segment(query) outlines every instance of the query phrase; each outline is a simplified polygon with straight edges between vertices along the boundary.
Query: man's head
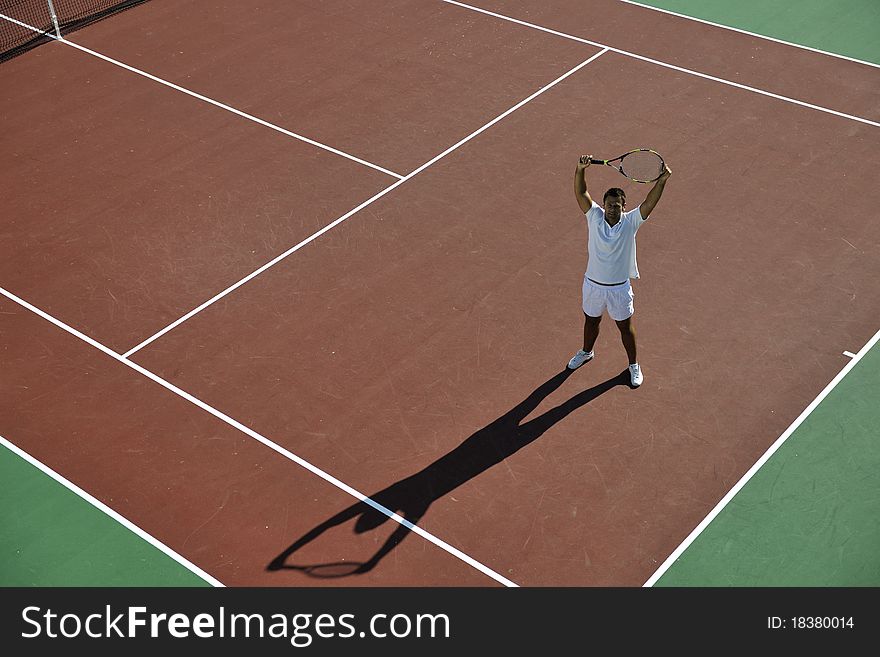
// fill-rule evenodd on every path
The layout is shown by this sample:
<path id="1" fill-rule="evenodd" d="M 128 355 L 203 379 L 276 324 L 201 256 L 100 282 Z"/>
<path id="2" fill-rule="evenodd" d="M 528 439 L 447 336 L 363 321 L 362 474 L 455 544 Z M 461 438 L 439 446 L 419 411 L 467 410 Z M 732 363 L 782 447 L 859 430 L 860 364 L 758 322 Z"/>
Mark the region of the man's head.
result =
<path id="1" fill-rule="evenodd" d="M 617 188 L 610 188 L 605 193 L 603 197 L 603 203 L 606 219 L 609 223 L 614 224 L 619 220 L 622 213 L 625 209 L 626 203 L 626 196 L 624 190 Z"/>

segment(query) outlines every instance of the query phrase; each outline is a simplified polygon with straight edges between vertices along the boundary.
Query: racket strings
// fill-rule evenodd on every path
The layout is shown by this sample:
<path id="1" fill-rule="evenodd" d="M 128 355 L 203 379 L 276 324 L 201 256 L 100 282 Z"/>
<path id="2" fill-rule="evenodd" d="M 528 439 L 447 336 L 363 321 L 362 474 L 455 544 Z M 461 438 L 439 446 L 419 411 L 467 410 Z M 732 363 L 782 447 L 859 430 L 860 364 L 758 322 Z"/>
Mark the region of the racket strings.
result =
<path id="1" fill-rule="evenodd" d="M 638 151 L 640 152 L 631 153 L 622 158 L 620 166 L 622 171 L 626 176 L 636 180 L 649 181 L 656 180 L 662 174 L 664 167 L 662 158 L 655 153 L 647 151 Z"/>

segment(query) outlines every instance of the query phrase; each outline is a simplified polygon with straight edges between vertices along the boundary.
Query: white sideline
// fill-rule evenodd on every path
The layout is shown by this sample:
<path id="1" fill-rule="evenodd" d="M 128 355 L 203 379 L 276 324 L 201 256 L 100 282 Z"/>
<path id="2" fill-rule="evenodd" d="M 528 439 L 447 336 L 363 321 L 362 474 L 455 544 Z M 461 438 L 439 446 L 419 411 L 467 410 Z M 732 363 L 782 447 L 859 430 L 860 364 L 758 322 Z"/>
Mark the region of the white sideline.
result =
<path id="1" fill-rule="evenodd" d="M 797 105 L 877 127 L 880 127 L 880 122 L 873 121 L 865 118 L 845 113 L 770 92 L 753 87 L 664 62 L 628 51 L 616 48 L 600 43 L 544 27 L 494 12 L 453 0 L 439 0 L 448 4 L 455 5 L 473 11 L 525 26 L 568 39 L 605 49 L 622 55 L 695 76 Z"/>
<path id="2" fill-rule="evenodd" d="M 131 361 L 10 292 L 0 286 L 0 294 L 95 348 L 120 363 L 132 369 L 225 423 L 245 434 L 362 502 L 372 507 L 430 542 L 491 578 L 507 587 L 517 587 L 518 585 L 449 544 L 390 510 L 309 462 L 169 382 L 143 367 Z"/>
<path id="3" fill-rule="evenodd" d="M 621 2 L 642 8 L 674 16 L 729 31 L 740 33 L 752 37 L 777 43 L 799 49 L 876 68 L 880 68 L 880 64 L 847 56 L 792 42 L 734 27 L 729 26 L 688 15 L 630 0 L 618 0 Z"/>
<path id="4" fill-rule="evenodd" d="M 385 174 L 402 180 L 403 176 L 387 169 L 329 146 L 293 132 L 252 115 L 163 79 L 70 41 L 63 37 L 54 36 L 27 24 L 0 13 L 0 17 L 41 34 L 48 36 L 52 39 L 151 80 L 251 121 L 319 148 L 379 171 Z"/>

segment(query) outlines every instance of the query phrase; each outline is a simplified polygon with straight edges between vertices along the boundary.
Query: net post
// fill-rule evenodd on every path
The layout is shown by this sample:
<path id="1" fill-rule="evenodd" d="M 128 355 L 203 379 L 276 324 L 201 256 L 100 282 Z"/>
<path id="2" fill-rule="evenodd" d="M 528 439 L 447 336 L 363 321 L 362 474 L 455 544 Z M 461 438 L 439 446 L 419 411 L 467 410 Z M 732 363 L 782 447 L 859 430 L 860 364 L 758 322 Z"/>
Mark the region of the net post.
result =
<path id="1" fill-rule="evenodd" d="M 47 0 L 47 2 L 52 21 L 55 28 L 56 36 L 59 40 L 62 38 L 60 28 L 57 17 L 57 14 L 55 10 L 53 0 Z"/>

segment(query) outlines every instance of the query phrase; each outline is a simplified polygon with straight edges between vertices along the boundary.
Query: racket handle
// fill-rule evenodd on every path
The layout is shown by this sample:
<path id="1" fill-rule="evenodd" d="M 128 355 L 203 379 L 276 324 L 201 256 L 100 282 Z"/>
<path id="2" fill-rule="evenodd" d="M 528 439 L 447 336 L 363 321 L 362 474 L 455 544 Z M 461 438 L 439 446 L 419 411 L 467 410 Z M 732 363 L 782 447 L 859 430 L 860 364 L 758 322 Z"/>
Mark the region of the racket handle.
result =
<path id="1" fill-rule="evenodd" d="M 589 161 L 592 164 L 605 164 L 605 160 L 601 160 L 590 158 Z"/>

